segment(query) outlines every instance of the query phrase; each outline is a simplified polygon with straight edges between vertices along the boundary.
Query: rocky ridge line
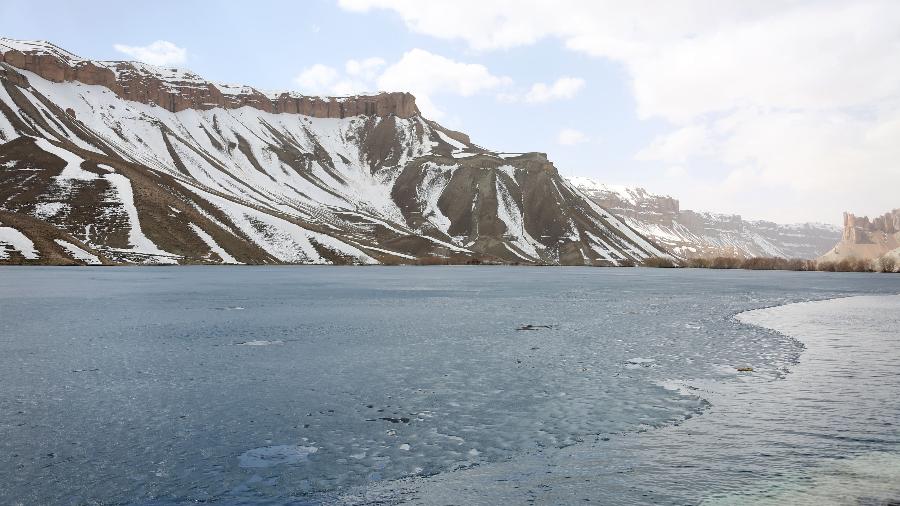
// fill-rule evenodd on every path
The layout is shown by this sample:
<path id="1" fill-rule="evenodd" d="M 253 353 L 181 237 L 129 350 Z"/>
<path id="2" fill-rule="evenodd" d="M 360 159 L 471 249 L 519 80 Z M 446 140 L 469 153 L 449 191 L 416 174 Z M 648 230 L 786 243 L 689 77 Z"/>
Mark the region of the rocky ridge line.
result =
<path id="1" fill-rule="evenodd" d="M 188 71 L 172 68 L 156 67 L 137 62 L 121 61 L 95 61 L 84 59 L 48 42 L 25 42 L 0 37 L 0 61 L 33 73 L 52 82 L 80 82 L 84 84 L 105 86 L 122 99 L 157 105 L 173 112 L 191 109 L 207 110 L 216 108 L 233 109 L 247 106 L 271 113 L 291 113 L 320 118 L 341 118 L 359 115 L 384 116 L 394 115 L 401 118 L 409 118 L 419 114 L 414 95 L 404 92 L 385 92 L 372 95 L 360 95 L 345 97 L 326 97 L 308 96 L 289 91 L 266 93 L 249 86 L 214 84 Z"/>

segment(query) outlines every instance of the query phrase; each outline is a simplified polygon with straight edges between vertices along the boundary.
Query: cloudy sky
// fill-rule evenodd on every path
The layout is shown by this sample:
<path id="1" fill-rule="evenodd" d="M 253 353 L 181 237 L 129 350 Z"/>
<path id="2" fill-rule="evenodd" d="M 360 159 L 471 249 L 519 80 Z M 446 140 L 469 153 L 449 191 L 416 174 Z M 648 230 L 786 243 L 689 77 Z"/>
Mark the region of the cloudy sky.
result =
<path id="1" fill-rule="evenodd" d="M 900 1 L 666 1 L 380 0 L 321 0 L 302 2 L 43 2 L 5 0 L 0 6 L 4 37 L 50 40 L 82 56 L 99 59 L 138 59 L 152 64 L 186 67 L 214 81 L 248 84 L 263 89 L 293 89 L 316 94 L 341 94 L 379 90 L 410 90 L 425 115 L 470 134 L 474 142 L 498 151 L 546 151 L 563 175 L 590 176 L 609 183 L 636 185 L 680 198 L 683 208 L 739 213 L 746 217 L 788 222 L 804 221 L 839 222 L 842 210 L 872 215 L 900 206 Z"/>

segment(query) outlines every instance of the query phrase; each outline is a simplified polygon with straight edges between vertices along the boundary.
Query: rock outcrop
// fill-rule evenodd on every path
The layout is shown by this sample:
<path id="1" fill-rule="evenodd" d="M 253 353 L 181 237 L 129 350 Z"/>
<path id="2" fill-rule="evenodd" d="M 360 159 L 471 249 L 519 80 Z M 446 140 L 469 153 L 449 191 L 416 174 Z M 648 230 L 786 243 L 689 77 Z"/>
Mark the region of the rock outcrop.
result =
<path id="1" fill-rule="evenodd" d="M 320 118 L 342 118 L 359 115 L 390 116 L 409 118 L 419 114 L 414 98 L 410 93 L 398 92 L 342 97 L 323 97 L 307 96 L 292 92 L 276 92 L 264 93 L 252 87 L 217 84 L 207 81 L 188 71 L 172 68 L 159 68 L 136 62 L 120 61 L 96 61 L 86 60 L 46 42 L 28 42 L 0 39 L 0 61 L 22 70 L 26 70 L 54 83 L 76 82 L 108 88 L 122 99 L 160 106 L 171 112 L 177 112 L 189 109 L 206 110 L 217 108 L 232 109 L 247 106 L 267 112 L 297 114 Z"/>
<path id="2" fill-rule="evenodd" d="M 851 213 L 845 212 L 843 216 L 844 227 L 841 239 L 835 246 L 819 259 L 823 261 L 833 261 L 838 262 L 846 259 L 875 260 L 883 256 L 891 256 L 900 260 L 900 209 L 896 209 L 871 219 L 865 216 L 859 217 Z"/>

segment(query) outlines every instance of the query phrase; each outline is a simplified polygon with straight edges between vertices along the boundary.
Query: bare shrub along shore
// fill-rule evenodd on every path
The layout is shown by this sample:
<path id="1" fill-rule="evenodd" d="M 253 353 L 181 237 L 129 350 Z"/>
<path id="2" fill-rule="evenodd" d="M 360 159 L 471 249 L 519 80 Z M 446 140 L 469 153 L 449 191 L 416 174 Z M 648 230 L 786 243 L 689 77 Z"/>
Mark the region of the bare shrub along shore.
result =
<path id="1" fill-rule="evenodd" d="M 898 263 L 893 257 L 882 257 L 873 261 L 863 259 L 849 258 L 837 262 L 800 259 L 789 259 L 777 257 L 756 257 L 744 258 L 719 256 L 707 258 L 691 258 L 678 263 L 670 258 L 652 257 L 645 260 L 641 265 L 645 267 L 664 268 L 682 267 L 691 268 L 726 269 L 767 270 L 816 271 L 841 272 L 878 272 L 891 273 L 898 272 Z"/>

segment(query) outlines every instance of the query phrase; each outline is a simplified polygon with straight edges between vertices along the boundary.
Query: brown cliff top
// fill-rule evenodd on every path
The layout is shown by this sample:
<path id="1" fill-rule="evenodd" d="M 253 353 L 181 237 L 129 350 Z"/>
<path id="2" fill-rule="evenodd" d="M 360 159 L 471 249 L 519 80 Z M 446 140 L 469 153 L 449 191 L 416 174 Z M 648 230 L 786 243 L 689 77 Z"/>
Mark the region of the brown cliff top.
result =
<path id="1" fill-rule="evenodd" d="M 411 117 L 420 114 L 413 95 L 406 92 L 384 92 L 372 95 L 361 95 L 345 97 L 324 97 L 308 96 L 293 92 L 263 92 L 251 87 L 212 83 L 189 71 L 173 68 L 156 67 L 138 62 L 120 61 L 94 61 L 81 58 L 48 42 L 19 41 L 0 37 L 0 61 L 16 68 L 28 71 L 53 82 L 77 81 L 84 84 L 105 86 L 122 99 L 157 105 L 174 112 L 190 109 L 205 110 L 215 108 L 233 109 L 247 106 L 273 113 L 291 113 L 324 118 L 341 118 L 360 115 Z"/>

